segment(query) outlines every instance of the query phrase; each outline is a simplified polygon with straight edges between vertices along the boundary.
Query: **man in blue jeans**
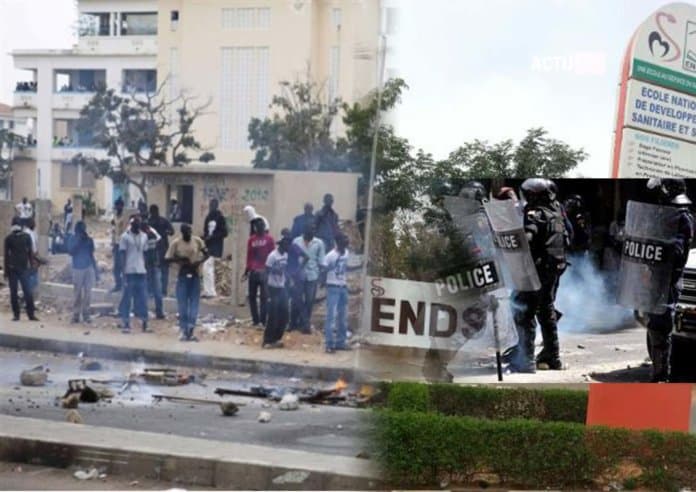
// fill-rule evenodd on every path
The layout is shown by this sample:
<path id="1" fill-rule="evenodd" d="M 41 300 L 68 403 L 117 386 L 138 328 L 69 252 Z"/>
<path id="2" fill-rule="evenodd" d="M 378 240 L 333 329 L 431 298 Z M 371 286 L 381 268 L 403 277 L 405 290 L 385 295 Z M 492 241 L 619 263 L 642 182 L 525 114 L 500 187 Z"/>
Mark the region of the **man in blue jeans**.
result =
<path id="1" fill-rule="evenodd" d="M 325 342 L 325 351 L 332 354 L 337 350 L 352 350 L 346 343 L 347 327 L 347 315 L 348 293 L 346 277 L 348 254 L 348 239 L 344 234 L 340 233 L 335 237 L 336 247 L 325 256 L 322 264 L 326 271 L 327 310 L 324 330 Z M 336 318 L 335 329 L 335 338 L 334 335 L 334 318 Z"/>
<path id="2" fill-rule="evenodd" d="M 148 319 L 145 257 L 145 253 L 148 247 L 148 235 L 141 230 L 141 221 L 138 215 L 131 218 L 129 229 L 121 237 L 119 243 L 119 252 L 122 258 L 124 287 L 123 293 L 119 308 L 119 313 L 122 320 L 122 331 L 130 334 L 130 314 L 133 306 L 136 317 L 141 319 L 143 332 L 148 330 Z"/>
<path id="3" fill-rule="evenodd" d="M 180 341 L 198 341 L 193 335 L 199 308 L 201 284 L 201 265 L 208 259 L 209 255 L 204 242 L 201 238 L 192 236 L 191 226 L 187 224 L 181 224 L 181 236 L 175 238 L 170 244 L 165 256 L 165 262 L 179 264 L 179 269 L 176 287 L 176 293 L 179 315 Z"/>
<path id="4" fill-rule="evenodd" d="M 293 247 L 299 249 L 303 258 L 303 262 L 300 266 L 300 274 L 296 276 L 293 286 L 293 311 L 298 320 L 297 325 L 303 334 L 311 334 L 311 315 L 316 296 L 317 285 L 320 275 L 320 267 L 325 256 L 325 246 L 323 241 L 315 236 L 313 224 L 309 223 L 305 228 L 301 237 L 294 238 Z"/>

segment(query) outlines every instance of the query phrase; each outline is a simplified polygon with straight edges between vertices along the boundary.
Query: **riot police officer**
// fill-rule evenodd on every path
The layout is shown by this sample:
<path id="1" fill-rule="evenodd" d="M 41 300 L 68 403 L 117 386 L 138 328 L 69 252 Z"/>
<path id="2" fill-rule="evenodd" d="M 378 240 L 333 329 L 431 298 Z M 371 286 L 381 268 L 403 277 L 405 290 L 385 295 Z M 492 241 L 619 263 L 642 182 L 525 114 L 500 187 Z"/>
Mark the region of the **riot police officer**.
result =
<path id="1" fill-rule="evenodd" d="M 668 205 L 678 208 L 677 221 L 677 232 L 673 242 L 675 258 L 672 268 L 672 279 L 667 304 L 667 310 L 661 314 L 648 314 L 647 334 L 648 349 L 653 365 L 652 378 L 653 382 L 667 381 L 669 376 L 669 356 L 675 306 L 680 294 L 681 280 L 686 262 L 688 257 L 695 226 L 694 218 L 689 208 L 693 204 L 686 193 L 686 185 L 684 179 L 674 178 L 650 179 L 647 184 L 648 190 L 653 193 L 654 198 L 659 205 Z"/>
<path id="2" fill-rule="evenodd" d="M 562 366 L 559 353 L 559 344 L 557 330 L 557 312 L 554 305 L 559 279 L 566 267 L 566 242 L 567 234 L 563 214 L 555 203 L 555 194 L 549 180 L 538 178 L 530 178 L 523 182 L 519 191 L 526 202 L 524 212 L 524 225 L 532 256 L 542 287 L 536 291 L 514 293 L 515 319 L 519 340 L 518 345 L 511 358 L 510 369 L 516 372 L 533 372 L 537 369 L 546 369 L 561 370 Z M 540 323 L 543 340 L 543 348 L 534 361 L 534 343 L 536 331 L 536 320 Z"/>
<path id="3" fill-rule="evenodd" d="M 472 180 L 466 182 L 462 187 L 459 193 L 459 197 L 474 200 L 481 203 L 487 198 L 487 191 L 484 185 L 478 181 Z"/>

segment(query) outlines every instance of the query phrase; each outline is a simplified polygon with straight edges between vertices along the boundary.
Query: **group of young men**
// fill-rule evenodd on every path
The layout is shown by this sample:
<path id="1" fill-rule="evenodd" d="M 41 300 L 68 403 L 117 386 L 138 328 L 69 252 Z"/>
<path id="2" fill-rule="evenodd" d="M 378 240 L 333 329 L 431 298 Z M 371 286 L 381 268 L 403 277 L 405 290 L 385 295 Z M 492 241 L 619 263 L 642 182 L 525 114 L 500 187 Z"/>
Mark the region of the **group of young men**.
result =
<path id="1" fill-rule="evenodd" d="M 276 243 L 269 233 L 268 221 L 263 216 L 250 215 L 251 234 L 247 242 L 247 260 L 243 280 L 248 281 L 248 297 L 252 321 L 255 326 L 265 325 L 263 348 L 281 348 L 284 331 L 298 331 L 305 334 L 312 333 L 311 316 L 319 283 L 325 283 L 327 293 L 327 310 L 324 328 L 325 348 L 326 353 L 351 349 L 347 343 L 347 315 L 348 293 L 346 278 L 348 254 L 348 240 L 338 227 L 338 216 L 333 209 L 333 195 L 326 194 L 322 209 L 314 215 L 312 203 L 305 203 L 304 213 L 294 218 L 292 228 L 284 228 L 281 232 L 281 238 Z"/>

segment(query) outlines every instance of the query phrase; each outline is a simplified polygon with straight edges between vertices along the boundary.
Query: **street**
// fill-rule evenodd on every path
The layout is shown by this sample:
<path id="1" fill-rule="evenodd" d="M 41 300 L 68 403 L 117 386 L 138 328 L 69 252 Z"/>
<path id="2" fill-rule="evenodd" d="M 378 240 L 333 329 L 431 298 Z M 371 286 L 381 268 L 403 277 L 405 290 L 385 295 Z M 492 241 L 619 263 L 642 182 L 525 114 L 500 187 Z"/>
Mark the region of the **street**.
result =
<path id="1" fill-rule="evenodd" d="M 200 378 L 203 372 L 208 372 L 203 382 L 175 386 L 133 385 L 118 395 L 121 385 L 110 386 L 115 397 L 94 404 L 80 403 L 78 411 L 86 425 L 136 430 L 213 440 L 262 445 L 324 454 L 354 457 L 365 450 L 364 431 L 361 425 L 363 410 L 300 403 L 299 409 L 294 411 L 279 411 L 277 403 L 264 399 L 234 396 L 223 399 L 245 404 L 234 417 L 223 417 L 218 405 L 162 401 L 157 403 L 153 402 L 152 394 L 221 401 L 213 392 L 216 387 L 243 389 L 258 385 L 283 388 L 308 387 L 326 388 L 327 384 L 283 378 L 273 378 L 242 373 L 207 371 L 192 371 Z M 146 367 L 144 362 L 131 363 L 108 360 L 99 362 L 104 365 L 101 371 L 80 371 L 80 359 L 69 355 L 37 352 L 24 352 L 1 349 L 0 354 L 0 414 L 65 422 L 66 411 L 59 401 L 68 388 L 68 379 L 81 378 L 105 380 L 127 378 L 130 373 L 141 371 Z M 40 387 L 28 387 L 19 385 L 19 372 L 41 365 L 49 371 L 47 385 Z M 271 422 L 261 423 L 256 419 L 261 411 L 271 412 Z"/>

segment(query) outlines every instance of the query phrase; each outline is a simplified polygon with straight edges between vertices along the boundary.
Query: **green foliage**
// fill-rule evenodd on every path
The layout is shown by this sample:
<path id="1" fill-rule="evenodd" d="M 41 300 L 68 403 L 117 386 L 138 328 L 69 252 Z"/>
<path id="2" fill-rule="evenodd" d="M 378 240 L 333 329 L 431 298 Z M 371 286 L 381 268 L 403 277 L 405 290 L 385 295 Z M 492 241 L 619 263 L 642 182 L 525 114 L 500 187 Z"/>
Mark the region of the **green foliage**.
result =
<path id="1" fill-rule="evenodd" d="M 11 161 L 13 157 L 13 149 L 22 148 L 26 143 L 24 138 L 5 128 L 0 128 L 0 181 L 7 180 L 11 173 Z"/>
<path id="2" fill-rule="evenodd" d="M 324 102 L 323 87 L 310 80 L 308 73 L 307 81 L 281 82 L 281 94 L 274 96 L 270 105 L 273 115 L 264 119 L 253 118 L 248 127 L 251 148 L 256 152 L 253 161 L 254 167 L 260 168 L 315 171 L 335 166 L 337 157 L 336 144 L 332 136 L 332 126 L 339 110 L 340 100 Z"/>
<path id="3" fill-rule="evenodd" d="M 388 480 L 396 486 L 436 486 L 444 477 L 455 483 L 470 483 L 476 473 L 495 473 L 505 485 L 540 488 L 596 488 L 598 483 L 607 482 L 610 477 L 622 477 L 627 465 L 632 465 L 634 475 L 625 476 L 627 483 L 653 490 L 676 490 L 680 487 L 694 487 L 696 483 L 696 436 L 683 433 L 662 433 L 655 431 L 635 431 L 585 426 L 579 423 L 512 419 L 501 421 L 467 417 L 451 417 L 438 414 L 407 411 L 379 410 L 376 415 L 374 434 L 376 456 Z"/>
<path id="4" fill-rule="evenodd" d="M 273 97 L 270 107 L 272 115 L 263 119 L 253 118 L 248 127 L 250 146 L 255 152 L 253 167 L 275 169 L 346 172 L 361 172 L 360 192 L 364 193 L 369 179 L 370 165 L 378 114 L 378 93 L 374 90 L 361 101 L 350 105 L 339 100 L 326 101 L 322 86 L 312 81 L 308 73 L 305 81 L 281 82 L 281 94 Z M 391 126 L 381 123 L 379 127 L 376 160 L 375 191 L 379 195 L 382 208 L 388 212 L 415 206 L 418 193 L 415 177 L 420 168 L 430 165 L 432 158 L 421 151 L 412 156 L 412 148 L 406 139 L 397 136 Z M 400 102 L 402 92 L 408 87 L 402 79 L 393 79 L 386 82 L 382 92 L 381 111 L 390 111 Z M 345 135 L 337 137 L 334 128 L 340 117 Z"/>
<path id="5" fill-rule="evenodd" d="M 416 383 L 402 382 L 397 384 L 392 385 L 388 393 L 387 400 L 387 406 L 391 409 L 398 411 L 414 411 L 425 412 L 429 410 L 429 401 L 430 399 L 427 385 Z"/>
<path id="6" fill-rule="evenodd" d="M 77 194 L 72 197 L 76 199 L 78 198 L 82 200 L 82 215 L 85 217 L 96 216 L 98 211 L 96 202 L 94 200 L 92 192 L 88 192 L 84 195 Z"/>
<path id="7" fill-rule="evenodd" d="M 543 421 L 562 421 L 578 423 L 585 423 L 588 397 L 587 391 L 560 389 L 512 388 L 500 388 L 484 386 L 463 386 L 448 384 L 429 384 L 406 382 L 396 382 L 386 385 L 383 389 L 387 394 L 387 406 L 394 410 L 433 411 L 444 415 L 465 416 L 498 420 L 517 418 L 537 419 Z"/>
<path id="8" fill-rule="evenodd" d="M 194 136 L 193 125 L 208 105 L 194 106 L 192 98 L 182 95 L 172 99 L 166 99 L 163 94 L 164 82 L 155 93 L 122 96 L 115 90 L 100 86 L 90 101 L 81 111 L 77 126 L 79 132 L 92 135 L 96 147 L 106 150 L 107 158 L 100 159 L 80 153 L 73 158 L 73 162 L 83 166 L 94 174 L 96 178 L 109 177 L 116 183 L 126 183 L 135 185 L 146 199 L 145 176 L 135 179 L 134 167 L 178 167 L 186 165 L 192 161 L 191 152 L 203 150 Z M 200 157 L 200 161 L 207 162 L 215 157 L 209 152 L 204 152 Z"/>

